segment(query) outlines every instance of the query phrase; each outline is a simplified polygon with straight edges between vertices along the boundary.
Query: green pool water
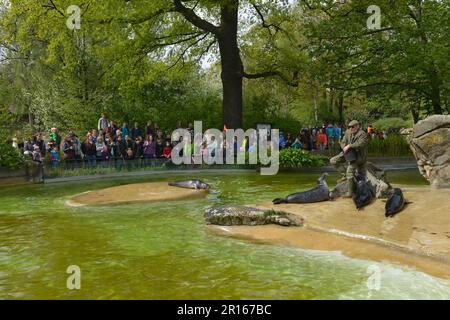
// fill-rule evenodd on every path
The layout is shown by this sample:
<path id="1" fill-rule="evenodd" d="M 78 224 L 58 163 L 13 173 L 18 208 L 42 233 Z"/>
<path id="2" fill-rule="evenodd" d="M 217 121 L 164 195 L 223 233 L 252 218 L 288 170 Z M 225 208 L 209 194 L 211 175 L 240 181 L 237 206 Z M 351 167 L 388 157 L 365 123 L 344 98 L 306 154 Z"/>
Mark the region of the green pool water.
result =
<path id="1" fill-rule="evenodd" d="M 211 205 L 255 203 L 314 186 L 318 174 L 282 174 L 266 177 L 251 173 L 218 175 L 205 173 L 198 177 L 212 185 L 212 189 L 207 198 L 200 200 L 98 207 L 94 208 L 70 208 L 65 205 L 65 200 L 73 195 L 90 190 L 142 181 L 167 181 L 193 177 L 176 175 L 70 183 L 0 188 L 0 299 L 350 299 L 437 298 L 450 299 L 450 283 L 401 266 L 347 258 L 337 252 L 325 252 L 256 243 L 217 235 L 208 231 L 203 220 L 204 209 Z M 403 184 L 426 184 L 415 171 L 389 173 L 391 182 Z M 67 269 L 72 264 L 81 268 L 81 290 L 70 290 L 66 287 Z M 367 269 L 374 266 L 381 271 L 380 290 L 369 290 L 367 284 L 370 274 Z M 331 176 L 329 181 L 331 186 L 338 176 Z"/>

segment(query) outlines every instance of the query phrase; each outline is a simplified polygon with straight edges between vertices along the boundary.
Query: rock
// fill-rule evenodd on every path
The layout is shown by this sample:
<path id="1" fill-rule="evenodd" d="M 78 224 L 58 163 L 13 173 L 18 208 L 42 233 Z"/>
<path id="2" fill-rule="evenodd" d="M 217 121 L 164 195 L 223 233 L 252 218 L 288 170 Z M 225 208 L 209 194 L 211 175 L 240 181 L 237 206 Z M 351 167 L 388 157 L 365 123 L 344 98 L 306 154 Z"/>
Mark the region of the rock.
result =
<path id="1" fill-rule="evenodd" d="M 410 135 L 413 131 L 413 129 L 411 128 L 403 128 L 400 130 L 400 134 L 402 135 L 406 135 L 404 136 Z"/>
<path id="2" fill-rule="evenodd" d="M 374 195 L 378 198 L 388 198 L 390 194 L 391 187 L 386 177 L 384 170 L 377 167 L 372 163 L 368 161 L 367 166 L 367 173 L 366 180 L 371 188 Z M 340 181 L 330 193 L 330 197 L 333 199 L 343 196 L 347 192 L 348 188 L 348 181 Z"/>
<path id="3" fill-rule="evenodd" d="M 413 128 L 412 132 L 408 137 L 408 141 L 417 161 L 420 173 L 428 180 L 433 187 L 450 187 L 450 115 L 435 115 L 418 122 Z"/>
<path id="4" fill-rule="evenodd" d="M 226 226 L 245 225 L 251 226 L 273 224 L 284 226 L 303 226 L 303 219 L 295 215 L 283 212 L 271 210 L 262 210 L 246 206 L 225 205 L 227 206 L 216 206 L 206 209 L 204 216 L 206 223 L 209 224 Z"/>

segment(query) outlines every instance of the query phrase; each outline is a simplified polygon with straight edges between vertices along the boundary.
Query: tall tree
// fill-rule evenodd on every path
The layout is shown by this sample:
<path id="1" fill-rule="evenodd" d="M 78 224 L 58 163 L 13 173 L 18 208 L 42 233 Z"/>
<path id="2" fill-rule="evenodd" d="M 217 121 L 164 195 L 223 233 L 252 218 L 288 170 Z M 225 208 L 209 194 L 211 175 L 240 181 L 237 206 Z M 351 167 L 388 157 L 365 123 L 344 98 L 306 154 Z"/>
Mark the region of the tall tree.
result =
<path id="1" fill-rule="evenodd" d="M 181 0 L 173 0 L 174 10 L 179 13 L 188 21 L 198 28 L 213 35 L 218 42 L 220 54 L 222 70 L 221 75 L 223 90 L 223 122 L 231 128 L 241 128 L 243 123 L 242 109 L 243 107 L 243 91 L 242 84 L 245 74 L 238 43 L 239 0 L 230 0 L 220 1 L 220 25 L 216 26 L 197 15 L 194 10 L 184 6 Z"/>
<path id="2" fill-rule="evenodd" d="M 332 75 L 333 80 L 330 84 L 333 89 L 349 91 L 361 90 L 373 92 L 383 91 L 398 95 L 404 92 L 415 105 L 411 110 L 415 120 L 421 106 L 425 106 L 425 114 L 441 114 L 448 111 L 449 80 L 449 31 L 450 9 L 448 1 L 431 0 L 427 1 L 417 0 L 403 0 L 395 1 L 383 0 L 377 1 L 381 17 L 381 24 L 376 28 L 368 28 L 367 21 L 372 13 L 367 12 L 373 1 L 328 1 L 310 0 L 304 2 L 305 12 L 315 17 L 321 14 L 321 19 L 312 19 L 308 29 L 308 34 L 314 56 L 328 66 L 328 74 Z"/>
<path id="3" fill-rule="evenodd" d="M 223 94 L 223 122 L 231 128 L 242 127 L 243 99 L 243 78 L 252 79 L 275 75 L 272 69 L 270 72 L 247 73 L 242 60 L 240 46 L 240 38 L 245 32 L 245 25 L 257 23 L 268 29 L 279 30 L 279 26 L 270 22 L 266 17 L 272 10 L 282 10 L 288 7 L 288 0 L 249 0 L 245 1 L 233 0 L 200 0 L 196 1 L 184 0 L 156 0 L 147 2 L 128 0 L 113 0 L 109 1 L 89 1 L 80 4 L 82 15 L 82 31 L 88 23 L 90 36 L 94 36 L 92 32 L 96 28 L 99 45 L 117 47 L 117 43 L 126 44 L 126 49 L 133 52 L 136 57 L 155 56 L 155 52 L 159 52 L 159 57 L 167 57 L 168 53 L 177 52 L 176 63 L 183 62 L 186 56 L 198 61 L 212 50 L 216 50 L 220 59 Z M 60 40 L 62 34 L 67 34 L 67 30 L 62 30 L 62 22 L 57 30 L 46 32 L 35 18 L 42 16 L 57 18 L 64 22 L 69 16 L 64 9 L 71 3 L 65 0 L 40 0 L 33 3 L 23 0 L 11 0 L 15 17 L 28 16 L 27 23 L 33 24 L 33 28 L 39 29 L 41 33 L 53 34 L 52 42 Z M 53 43 L 50 49 L 59 47 Z M 101 40 L 101 35 L 107 38 Z M 129 44 L 131 39 L 135 44 Z M 86 35 L 86 31 L 81 33 Z"/>
<path id="4" fill-rule="evenodd" d="M 201 55 L 205 54 L 217 42 L 221 66 L 221 76 L 223 91 L 223 121 L 229 128 L 241 128 L 243 124 L 243 78 L 253 79 L 276 75 L 273 71 L 269 71 L 252 74 L 246 72 L 243 64 L 239 42 L 240 30 L 240 16 L 250 21 L 252 15 L 258 17 L 264 28 L 280 30 L 279 26 L 275 24 L 269 24 L 266 20 L 264 14 L 273 10 L 284 8 L 288 5 L 288 1 L 267 1 L 259 0 L 247 1 L 231 0 L 209 1 L 191 1 L 173 0 L 171 5 L 160 8 L 154 12 L 154 16 L 163 14 L 177 13 L 201 32 L 199 35 L 190 40 L 192 45 L 201 45 L 201 41 L 206 40 L 208 35 L 212 37 L 213 41 L 207 44 Z M 185 31 L 178 35 L 171 35 L 172 40 L 185 35 Z M 186 40 L 182 38 L 172 43 L 184 42 Z M 189 46 L 181 53 L 183 54 L 190 48 Z M 216 23 L 210 21 L 216 19 Z"/>

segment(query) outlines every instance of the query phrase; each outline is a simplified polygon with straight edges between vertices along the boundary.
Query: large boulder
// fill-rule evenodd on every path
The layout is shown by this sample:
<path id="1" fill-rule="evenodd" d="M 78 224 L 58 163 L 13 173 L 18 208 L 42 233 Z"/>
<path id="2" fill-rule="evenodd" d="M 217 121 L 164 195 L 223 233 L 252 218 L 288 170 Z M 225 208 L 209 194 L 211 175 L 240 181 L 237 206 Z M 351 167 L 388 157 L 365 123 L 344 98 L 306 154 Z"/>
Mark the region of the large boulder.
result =
<path id="1" fill-rule="evenodd" d="M 247 225 L 251 226 L 273 224 L 284 226 L 303 226 L 303 220 L 299 217 L 295 215 L 283 212 L 271 210 L 262 210 L 246 206 L 227 205 L 225 206 L 216 206 L 206 209 L 204 216 L 207 224 L 219 225 L 224 226 Z"/>
<path id="2" fill-rule="evenodd" d="M 413 128 L 412 132 L 408 137 L 408 141 L 415 156 L 418 164 L 419 171 L 430 183 L 434 187 L 450 187 L 450 115 L 435 115 L 418 122 Z"/>
<path id="3" fill-rule="evenodd" d="M 376 166 L 372 163 L 368 161 L 367 166 L 366 180 L 371 188 L 374 195 L 378 198 L 385 198 L 389 197 L 392 188 L 387 179 L 384 170 Z M 344 180 L 345 181 L 339 181 L 335 188 L 330 192 L 330 198 L 335 199 L 344 195 L 345 195 L 348 190 L 348 182 Z"/>

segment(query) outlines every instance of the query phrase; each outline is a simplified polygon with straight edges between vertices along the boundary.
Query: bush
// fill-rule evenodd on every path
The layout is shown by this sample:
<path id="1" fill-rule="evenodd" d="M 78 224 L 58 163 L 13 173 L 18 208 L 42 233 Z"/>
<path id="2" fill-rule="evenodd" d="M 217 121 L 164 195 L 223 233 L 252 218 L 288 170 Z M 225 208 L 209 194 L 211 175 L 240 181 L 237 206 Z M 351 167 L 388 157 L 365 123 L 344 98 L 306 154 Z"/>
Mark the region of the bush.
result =
<path id="1" fill-rule="evenodd" d="M 377 120 L 374 124 L 373 122 L 373 126 L 377 129 L 385 131 L 396 130 L 403 128 L 407 128 L 412 126 L 412 123 L 401 118 L 395 117 L 391 117 L 393 118 L 384 118 Z"/>
<path id="2" fill-rule="evenodd" d="M 350 110 L 346 111 L 346 123 L 348 123 L 352 120 L 357 120 L 363 128 L 365 128 L 374 121 L 374 118 L 367 109 L 359 109 L 357 110 Z"/>
<path id="3" fill-rule="evenodd" d="M 23 165 L 24 161 L 23 157 L 22 157 L 16 149 L 9 144 L 2 142 L 0 142 L 0 168 L 14 169 L 18 169 Z"/>
<path id="4" fill-rule="evenodd" d="M 387 118 L 397 117 L 401 118 L 410 115 L 409 106 L 406 102 L 397 98 L 389 98 L 381 94 L 373 96 L 367 99 L 363 106 L 371 115 L 374 119 Z"/>
<path id="5" fill-rule="evenodd" d="M 279 156 L 279 163 L 280 167 L 287 168 L 317 167 L 324 166 L 328 164 L 328 158 L 324 156 L 320 155 L 314 155 L 307 151 L 293 148 L 287 148 L 289 149 L 284 149 L 280 151 Z"/>
<path id="6" fill-rule="evenodd" d="M 392 134 L 383 139 L 379 138 L 371 139 L 368 144 L 368 154 L 371 156 L 390 156 L 394 157 L 403 156 L 411 156 L 412 152 L 408 143 L 405 136 L 397 134 Z"/>

